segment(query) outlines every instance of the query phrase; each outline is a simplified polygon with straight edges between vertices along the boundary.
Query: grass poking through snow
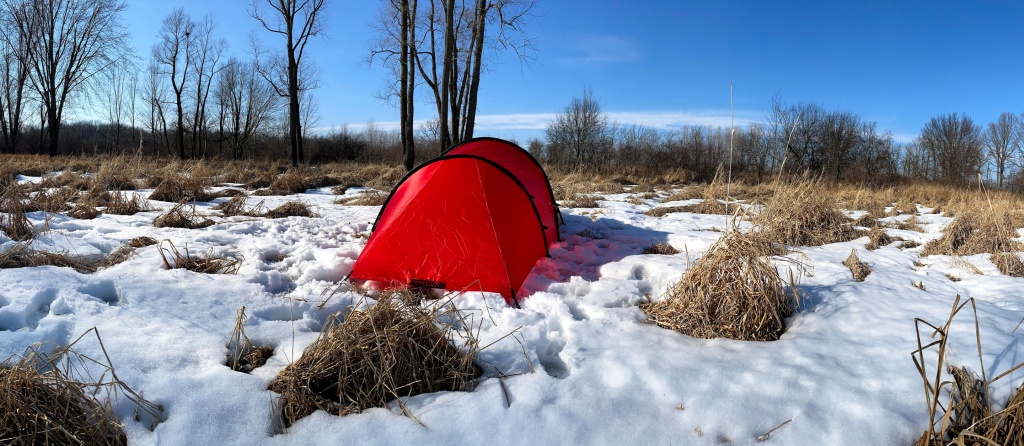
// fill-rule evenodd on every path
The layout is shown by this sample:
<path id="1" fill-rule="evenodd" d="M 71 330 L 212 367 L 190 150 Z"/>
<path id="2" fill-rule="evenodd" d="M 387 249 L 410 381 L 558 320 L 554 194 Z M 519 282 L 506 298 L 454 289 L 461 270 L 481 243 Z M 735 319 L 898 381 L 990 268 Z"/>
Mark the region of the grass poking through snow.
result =
<path id="1" fill-rule="evenodd" d="M 796 305 L 795 300 L 786 293 L 784 283 L 769 258 L 777 249 L 770 243 L 752 235 L 732 230 L 715 242 L 693 268 L 687 270 L 680 281 L 672 286 L 664 299 L 640 306 L 652 322 L 660 326 L 699 338 L 727 337 L 731 339 L 764 341 L 777 340 L 784 330 L 784 319 L 790 315 Z"/>
<path id="2" fill-rule="evenodd" d="M 481 373 L 473 362 L 476 356 L 476 340 L 468 329 L 463 331 L 438 319 L 460 320 L 454 308 L 437 313 L 403 304 L 400 294 L 408 291 L 388 291 L 379 296 L 374 304 L 362 309 L 351 311 L 340 322 L 335 318 L 326 324 L 319 338 L 307 347 L 298 360 L 284 369 L 270 385 L 270 390 L 282 394 L 282 415 L 288 426 L 319 409 L 337 415 L 345 415 L 376 407 L 386 407 L 390 402 L 398 400 L 398 405 L 404 408 L 401 398 L 430 392 L 463 390 Z M 468 347 L 467 352 L 455 346 L 456 329 Z"/>

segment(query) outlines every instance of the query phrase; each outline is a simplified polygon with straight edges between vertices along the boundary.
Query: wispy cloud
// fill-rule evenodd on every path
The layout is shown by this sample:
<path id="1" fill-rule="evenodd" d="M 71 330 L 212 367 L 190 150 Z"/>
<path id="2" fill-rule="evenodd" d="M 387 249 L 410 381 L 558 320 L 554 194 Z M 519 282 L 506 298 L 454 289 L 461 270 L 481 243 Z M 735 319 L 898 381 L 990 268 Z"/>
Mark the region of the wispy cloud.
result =
<path id="1" fill-rule="evenodd" d="M 568 40 L 567 55 L 558 60 L 565 64 L 586 64 L 601 65 L 633 62 L 639 60 L 642 56 L 639 43 L 633 38 L 620 36 L 599 34 L 584 34 Z"/>

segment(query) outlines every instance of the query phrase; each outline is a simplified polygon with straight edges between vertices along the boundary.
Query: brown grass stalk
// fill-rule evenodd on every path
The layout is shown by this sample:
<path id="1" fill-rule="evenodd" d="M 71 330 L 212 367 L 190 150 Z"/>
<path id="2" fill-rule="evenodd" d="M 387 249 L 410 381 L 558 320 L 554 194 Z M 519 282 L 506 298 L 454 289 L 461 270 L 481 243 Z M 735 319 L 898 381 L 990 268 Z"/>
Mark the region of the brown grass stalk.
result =
<path id="1" fill-rule="evenodd" d="M 226 346 L 228 350 L 227 355 L 227 363 L 228 367 L 235 371 L 239 371 L 245 373 L 249 373 L 253 370 L 264 365 L 269 358 L 273 355 L 274 348 L 268 345 L 254 346 L 245 333 L 245 325 L 247 318 L 245 311 L 245 306 L 238 309 L 235 325 L 230 338 Z"/>
<path id="2" fill-rule="evenodd" d="M 969 298 L 961 304 L 961 297 L 957 295 L 946 322 L 940 327 L 915 317 L 918 347 L 911 355 L 924 384 L 926 405 L 928 412 L 929 425 L 917 442 L 917 446 L 972 445 L 1015 445 L 1024 444 L 1024 385 L 1018 388 L 1002 408 L 996 407 L 989 390 L 996 382 L 1022 367 L 1024 363 L 1018 364 L 990 380 L 986 375 L 981 346 L 980 330 L 974 298 Z M 957 367 L 947 363 L 950 328 L 956 315 L 965 308 L 970 304 L 973 315 L 980 375 L 976 375 L 965 367 Z M 925 351 L 934 350 L 937 354 L 936 362 L 931 370 L 925 359 Z M 926 344 L 927 339 L 937 339 Z M 942 374 L 946 371 L 948 378 Z"/>
<path id="3" fill-rule="evenodd" d="M 194 202 L 188 205 L 188 210 L 185 202 L 179 202 L 164 214 L 157 217 L 153 222 L 154 226 L 160 228 L 167 227 L 193 229 L 203 228 L 213 225 L 214 221 L 199 214 L 196 210 Z"/>
<path id="4" fill-rule="evenodd" d="M 655 302 L 640 305 L 652 323 L 698 338 L 712 338 L 723 337 L 742 340 L 776 341 L 785 328 L 784 319 L 790 315 L 796 305 L 795 299 L 786 293 L 784 283 L 769 258 L 777 252 L 772 243 L 753 235 L 732 230 L 711 246 L 705 255 L 685 273 L 680 281 L 669 289 L 667 297 Z"/>
<path id="5" fill-rule="evenodd" d="M 851 250 L 850 256 L 842 263 L 849 268 L 854 278 L 857 282 L 863 282 L 865 279 L 872 271 L 871 267 L 867 263 L 860 261 L 859 257 L 856 252 L 856 250 Z"/>
<path id="6" fill-rule="evenodd" d="M 474 362 L 478 346 L 473 333 L 439 321 L 460 319 L 454 306 L 434 312 L 401 303 L 400 291 L 388 291 L 377 297 L 376 303 L 363 309 L 351 311 L 340 322 L 336 317 L 329 320 L 318 339 L 306 348 L 298 360 L 284 369 L 270 385 L 270 390 L 282 394 L 282 416 L 288 425 L 320 409 L 336 415 L 345 415 L 376 407 L 385 407 L 395 399 L 404 408 L 401 398 L 432 392 L 464 390 L 481 372 Z M 466 341 L 467 351 L 454 345 L 456 329 Z"/>
<path id="7" fill-rule="evenodd" d="M 212 250 L 203 255 L 191 255 L 186 244 L 183 253 L 177 249 L 175 245 L 169 240 L 160 241 L 159 251 L 163 260 L 164 264 L 167 269 L 185 269 L 196 272 L 208 274 L 233 274 L 237 272 L 241 265 L 241 259 L 222 257 L 216 257 L 212 255 Z"/>

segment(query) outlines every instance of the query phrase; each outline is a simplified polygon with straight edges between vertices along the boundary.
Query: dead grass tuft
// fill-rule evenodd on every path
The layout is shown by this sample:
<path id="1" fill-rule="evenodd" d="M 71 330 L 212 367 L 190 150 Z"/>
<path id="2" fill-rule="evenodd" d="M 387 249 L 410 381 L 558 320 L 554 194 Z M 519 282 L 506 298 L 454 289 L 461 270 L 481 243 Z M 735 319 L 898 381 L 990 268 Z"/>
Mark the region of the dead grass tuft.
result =
<path id="1" fill-rule="evenodd" d="M 293 216 L 300 217 L 317 217 L 317 214 L 314 213 L 306 203 L 295 201 L 290 201 L 266 212 L 263 216 L 270 218 L 284 218 Z"/>
<path id="2" fill-rule="evenodd" d="M 148 199 L 175 203 L 183 201 L 188 201 L 205 202 L 212 199 L 212 195 L 205 190 L 202 180 L 196 177 L 177 174 L 173 174 L 165 177 L 150 195 Z"/>
<path id="3" fill-rule="evenodd" d="M 653 245 L 646 248 L 641 252 L 644 254 L 675 255 L 680 253 L 681 251 L 674 247 L 666 243 L 657 243 Z"/>
<path id="4" fill-rule="evenodd" d="M 654 217 L 661 217 L 670 213 L 688 212 L 685 207 L 681 206 L 663 206 L 659 207 L 655 207 L 643 213 L 646 215 Z"/>
<path id="5" fill-rule="evenodd" d="M 160 228 L 167 227 L 193 229 L 203 228 L 213 225 L 214 221 L 198 213 L 194 203 L 187 205 L 183 201 L 174 206 L 164 214 L 157 217 L 153 222 L 154 226 Z M 185 208 L 189 205 L 189 209 Z"/>
<path id="6" fill-rule="evenodd" d="M 875 250 L 883 246 L 886 246 L 894 242 L 899 240 L 898 238 L 889 236 L 883 228 L 879 227 L 873 227 L 868 233 L 869 240 L 865 247 L 869 250 Z"/>
<path id="7" fill-rule="evenodd" d="M 798 183 L 778 184 L 775 195 L 767 202 L 764 208 L 754 219 L 754 224 L 761 236 L 780 243 L 795 246 L 815 246 L 852 240 L 860 236 L 852 227 L 852 222 L 838 207 L 837 200 L 830 194 L 824 191 L 818 181 L 806 180 Z"/>
<path id="8" fill-rule="evenodd" d="M 570 208 L 599 208 L 600 204 L 598 201 L 598 196 L 584 193 L 574 193 L 571 197 L 563 202 L 562 206 Z"/>
<path id="9" fill-rule="evenodd" d="M 133 215 L 140 212 L 152 211 L 154 209 L 147 200 L 143 198 L 139 195 L 131 192 L 125 192 L 117 191 L 110 194 L 110 197 L 104 212 L 108 214 L 121 215 Z M 126 196 L 131 195 L 130 199 Z"/>
<path id="10" fill-rule="evenodd" d="M 477 353 L 478 343 L 470 330 L 457 328 L 440 320 L 463 321 L 454 306 L 441 306 L 448 309 L 433 312 L 401 303 L 401 295 L 408 291 L 388 291 L 377 297 L 376 303 L 364 309 L 350 311 L 340 323 L 336 317 L 328 321 L 319 338 L 305 349 L 297 361 L 285 368 L 269 386 L 270 390 L 282 394 L 282 416 L 288 425 L 320 409 L 336 415 L 357 413 L 370 408 L 385 407 L 394 399 L 405 411 L 401 398 L 431 392 L 464 390 L 481 372 L 473 362 Z M 457 337 L 463 339 L 468 347 L 467 352 L 453 345 Z"/>
<path id="11" fill-rule="evenodd" d="M 842 263 L 849 268 L 854 278 L 857 282 L 863 282 L 865 279 L 872 271 L 871 267 L 867 263 L 860 261 L 859 257 L 856 252 L 856 250 L 851 250 L 850 256 Z"/>
<path id="12" fill-rule="evenodd" d="M 921 246 L 921 243 L 915 240 L 906 240 L 901 243 L 900 248 L 901 249 L 912 249 Z"/>
<path id="13" fill-rule="evenodd" d="M 353 198 L 343 199 L 339 199 L 334 203 L 351 206 L 382 206 L 389 196 L 389 194 L 375 190 L 368 190 Z"/>
<path id="14" fill-rule="evenodd" d="M 245 324 L 247 320 L 245 313 L 245 306 L 238 309 L 236 321 L 232 334 L 226 346 L 228 350 L 227 357 L 227 363 L 228 367 L 235 371 L 239 371 L 245 373 L 249 373 L 253 370 L 264 365 L 273 354 L 274 348 L 268 345 L 265 345 L 257 347 L 253 345 L 245 333 Z"/>
<path id="15" fill-rule="evenodd" d="M 640 306 L 654 324 L 699 338 L 727 337 L 732 339 L 764 341 L 777 340 L 785 328 L 784 319 L 792 313 L 796 303 L 785 291 L 784 284 L 775 267 L 768 258 L 777 250 L 769 241 L 733 230 L 729 232 L 711 246 L 706 254 L 691 269 L 687 270 L 680 281 L 671 287 L 666 298 Z"/>
<path id="16" fill-rule="evenodd" d="M 15 186 L 8 189 L 7 193 L 0 197 L 0 203 L 3 213 L 0 213 L 0 230 L 13 240 L 22 241 L 32 239 L 35 235 L 35 230 L 25 214 L 25 205 L 19 188 Z"/>
<path id="17" fill-rule="evenodd" d="M 990 390 L 1000 379 L 1023 367 L 1024 363 L 1018 364 L 992 379 L 987 378 L 982 358 L 976 306 L 973 297 L 961 304 L 961 297 L 957 295 L 947 321 L 939 327 L 918 318 L 914 319 L 919 347 L 911 354 L 924 385 L 929 422 L 927 429 L 915 444 L 919 446 L 962 445 L 1024 445 L 1024 384 L 1017 388 L 1001 410 L 994 406 Z M 963 366 L 959 367 L 946 363 L 950 329 L 955 316 L 969 303 L 973 311 L 976 341 L 979 355 L 980 376 Z M 929 370 L 925 361 L 925 350 L 937 350 L 936 363 L 933 370 Z"/>
<path id="18" fill-rule="evenodd" d="M 208 274 L 233 274 L 237 272 L 241 265 L 241 259 L 221 257 L 216 257 L 212 255 L 212 250 L 201 256 L 195 256 L 189 253 L 187 244 L 184 249 L 184 253 L 178 250 L 171 240 L 165 240 L 160 243 L 159 250 L 163 260 L 166 269 L 185 269 L 196 272 Z"/>
<path id="19" fill-rule="evenodd" d="M 245 214 L 244 206 L 246 203 L 248 196 L 244 194 L 233 196 L 230 200 L 218 204 L 211 209 L 218 210 L 226 217 L 241 215 Z"/>
<path id="20" fill-rule="evenodd" d="M 1001 273 L 1008 276 L 1017 277 L 1024 277 L 1024 262 L 1017 253 L 1004 252 L 1002 253 L 993 254 L 990 259 L 996 266 Z"/>
<path id="21" fill-rule="evenodd" d="M 961 209 L 951 223 L 944 228 L 942 237 L 928 243 L 921 255 L 930 255 L 939 254 L 963 256 L 985 253 L 1014 252 L 1024 250 L 1024 246 L 1013 239 L 1016 238 L 1016 225 L 1008 205 L 995 206 L 990 208 L 982 204 L 975 205 Z"/>

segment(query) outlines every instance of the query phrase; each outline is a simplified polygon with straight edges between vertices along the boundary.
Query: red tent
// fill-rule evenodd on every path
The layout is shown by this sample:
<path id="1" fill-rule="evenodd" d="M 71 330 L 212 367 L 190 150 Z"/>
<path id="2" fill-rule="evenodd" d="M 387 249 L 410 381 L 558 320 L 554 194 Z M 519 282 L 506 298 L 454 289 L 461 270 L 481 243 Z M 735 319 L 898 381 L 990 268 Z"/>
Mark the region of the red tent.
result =
<path id="1" fill-rule="evenodd" d="M 394 189 L 379 213 L 370 237 L 354 266 L 350 278 L 354 282 L 375 281 L 387 286 L 418 286 L 463 291 L 483 291 L 501 293 L 510 304 L 517 304 L 517 291 L 538 259 L 547 255 L 547 247 L 558 239 L 557 223 L 560 219 L 547 178 L 540 166 L 526 151 L 511 143 L 491 138 L 482 138 L 469 141 L 414 169 Z"/>

